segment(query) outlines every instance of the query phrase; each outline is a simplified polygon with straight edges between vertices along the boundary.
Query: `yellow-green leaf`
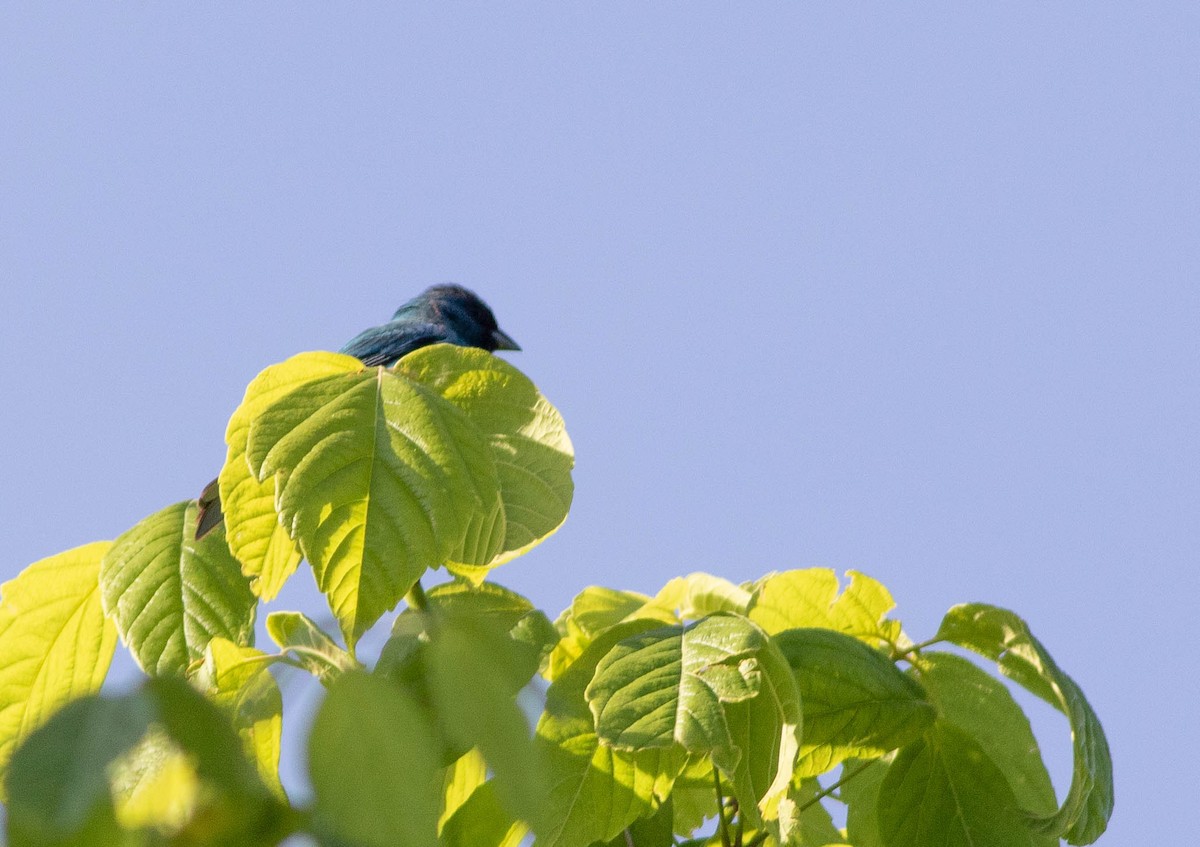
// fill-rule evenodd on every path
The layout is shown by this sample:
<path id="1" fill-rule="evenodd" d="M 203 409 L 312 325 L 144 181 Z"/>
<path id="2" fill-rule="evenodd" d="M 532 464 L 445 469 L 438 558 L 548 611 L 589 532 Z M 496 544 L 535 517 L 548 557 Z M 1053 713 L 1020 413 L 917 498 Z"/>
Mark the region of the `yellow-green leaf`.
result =
<path id="1" fill-rule="evenodd" d="M 395 370 L 432 390 L 464 412 L 486 438 L 499 474 L 500 516 L 478 513 L 455 562 L 469 573 L 472 566 L 494 567 L 523 553 L 556 531 L 564 523 L 572 501 L 574 452 L 561 415 L 528 378 L 510 363 L 478 349 L 441 344 L 420 349 L 398 361 Z M 500 542 L 495 548 L 481 542 L 495 532 Z"/>
<path id="2" fill-rule="evenodd" d="M 839 596 L 839 580 L 832 569 L 812 568 L 777 573 L 758 582 L 748 616 L 771 635 L 785 630 L 804 627 L 820 627 L 841 631 L 875 646 L 896 643 L 900 636 L 900 624 L 885 617 L 895 604 L 886 588 L 876 580 L 852 570 L 847 572 L 852 581 Z"/>
<path id="3" fill-rule="evenodd" d="M 1065 837 L 1070 844 L 1091 844 L 1104 832 L 1113 809 L 1114 791 L 1111 756 L 1107 740 L 1099 719 L 1079 687 L 1056 663 L 1042 644 L 1033 635 L 1024 620 L 1011 611 L 986 604 L 973 603 L 955 606 L 944 616 L 937 638 L 952 642 L 996 661 L 1001 671 L 1062 712 L 1069 720 L 1073 741 L 1073 772 L 1071 785 L 1059 809 L 1054 813 L 1031 816 L 1032 826 L 1039 832 L 1056 837 Z"/>
<path id="4" fill-rule="evenodd" d="M 243 571 L 252 578 L 251 587 L 263 600 L 271 600 L 296 568 L 302 555 L 280 520 L 276 510 L 276 485 L 273 476 L 259 482 L 251 473 L 246 454 L 251 425 L 255 418 L 274 403 L 305 383 L 322 377 L 361 370 L 362 364 L 354 357 L 332 353 L 314 352 L 300 354 L 262 371 L 248 386 L 242 403 L 231 417 L 226 430 L 227 458 L 218 480 L 225 519 L 227 541 L 234 554 L 242 563 Z"/>
<path id="5" fill-rule="evenodd" d="M 200 540 L 194 539 L 198 505 L 194 499 L 174 504 L 148 517 L 117 538 L 100 562 L 100 588 L 105 611 L 114 620 L 123 640 L 142 669 L 151 675 L 184 674 L 192 661 L 200 660 L 210 639 L 219 636 L 241 644 L 252 644 L 257 601 L 218 527 Z"/>
<path id="6" fill-rule="evenodd" d="M 196 680 L 212 701 L 225 710 L 244 745 L 248 757 L 255 762 L 263 782 L 279 796 L 285 797 L 278 773 L 282 724 L 282 699 L 278 686 L 267 667 L 279 658 L 265 654 L 254 648 L 237 645 L 223 638 L 213 638 L 206 647 L 204 661 Z"/>
<path id="7" fill-rule="evenodd" d="M 103 615 L 98 586 L 100 561 L 111 542 L 95 542 L 35 562 L 0 588 L 0 773 L 4 770 L 15 744 L 45 722 L 47 718 L 68 701 L 99 690 L 109 668 L 117 640 L 116 626 Z"/>
<path id="8" fill-rule="evenodd" d="M 498 511 L 496 467 L 482 434 L 458 408 L 411 380 L 378 367 L 320 377 L 297 387 L 256 416 L 251 425 L 246 457 L 257 480 L 276 478 L 276 505 L 281 518 L 299 544 L 351 647 L 382 614 L 394 607 L 427 568 L 440 565 L 461 548 L 465 534 L 480 512 Z"/>

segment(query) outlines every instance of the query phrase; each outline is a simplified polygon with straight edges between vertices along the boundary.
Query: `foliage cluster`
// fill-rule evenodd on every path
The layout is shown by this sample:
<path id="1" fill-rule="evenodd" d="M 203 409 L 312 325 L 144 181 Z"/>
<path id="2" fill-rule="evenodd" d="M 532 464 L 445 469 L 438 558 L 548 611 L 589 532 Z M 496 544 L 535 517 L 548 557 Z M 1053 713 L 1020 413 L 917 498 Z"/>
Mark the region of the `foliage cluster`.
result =
<path id="1" fill-rule="evenodd" d="M 268 368 L 251 383 L 227 430 L 228 456 L 219 480 L 226 525 L 197 540 L 195 500 L 168 506 L 110 542 L 93 543 L 38 561 L 3 586 L 0 602 L 0 756 L 12 847 L 52 845 L 273 845 L 301 833 L 324 845 L 515 845 L 531 837 L 542 847 L 709 845 L 853 845 L 859 847 L 1088 844 L 1103 832 L 1113 804 L 1110 754 L 1100 724 L 1084 696 L 1015 613 L 978 603 L 953 607 L 931 640 L 914 644 L 891 616 L 893 598 L 879 582 L 853 571 L 845 587 L 829 569 L 793 570 L 740 585 L 703 573 L 674 579 L 653 596 L 601 587 L 585 588 L 553 623 L 526 599 L 488 579 L 492 570 L 543 540 L 565 520 L 572 496 L 573 451 L 560 415 L 519 370 L 480 350 L 438 344 L 409 355 L 392 368 L 368 368 L 349 356 L 310 352 Z M 327 689 L 306 742 L 311 801 L 290 802 L 278 777 L 283 705 L 275 674 L 288 667 L 310 673 Z M 1001 681 L 939 643 L 972 651 L 1068 717 L 1074 744 L 1073 780 L 1059 803 L 1024 714 Z M 273 649 L 254 647 L 257 604 L 273 598 L 305 560 L 341 629 L 339 640 L 300 611 L 277 611 L 265 618 Z M 119 638 L 148 677 L 137 690 L 118 696 L 99 693 Z M 404 600 L 378 661 L 368 669 L 355 653 L 359 639 Z M 430 568 L 445 568 L 451 578 L 425 591 L 420 580 Z M 527 718 L 530 691 L 544 694 L 533 731 Z M 829 809 L 844 805 L 846 827 L 836 827 Z"/>

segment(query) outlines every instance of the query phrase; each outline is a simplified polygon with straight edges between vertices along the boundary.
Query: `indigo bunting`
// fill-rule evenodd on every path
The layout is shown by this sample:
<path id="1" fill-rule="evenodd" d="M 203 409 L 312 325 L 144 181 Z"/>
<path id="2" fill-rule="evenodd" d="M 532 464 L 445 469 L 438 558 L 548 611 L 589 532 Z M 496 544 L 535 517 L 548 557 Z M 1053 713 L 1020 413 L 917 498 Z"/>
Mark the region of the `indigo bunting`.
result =
<path id="1" fill-rule="evenodd" d="M 496 350 L 520 350 L 519 345 L 500 329 L 490 308 L 474 293 L 459 285 L 445 284 L 431 287 L 401 306 L 387 323 L 365 330 L 346 344 L 339 352 L 355 356 L 367 366 L 391 366 L 405 355 L 422 347 L 437 343 L 447 343 L 468 347 L 476 347 L 492 352 Z M 195 538 L 202 538 L 223 520 L 217 479 L 206 486 L 198 499 L 200 505 Z"/>

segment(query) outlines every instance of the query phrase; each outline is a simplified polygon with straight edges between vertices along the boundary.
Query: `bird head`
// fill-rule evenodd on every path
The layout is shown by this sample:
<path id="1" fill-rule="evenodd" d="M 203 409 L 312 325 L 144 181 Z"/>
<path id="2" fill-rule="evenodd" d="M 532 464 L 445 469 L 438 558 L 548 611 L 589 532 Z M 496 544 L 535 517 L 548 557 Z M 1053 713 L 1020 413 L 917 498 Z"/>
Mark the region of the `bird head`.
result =
<path id="1" fill-rule="evenodd" d="M 490 352 L 497 350 L 508 350 L 519 351 L 520 347 L 511 337 L 501 330 L 490 308 L 473 292 L 459 285 L 445 284 L 433 286 L 400 307 L 392 319 L 419 320 L 446 327 L 459 337 L 465 345 L 482 348 Z"/>

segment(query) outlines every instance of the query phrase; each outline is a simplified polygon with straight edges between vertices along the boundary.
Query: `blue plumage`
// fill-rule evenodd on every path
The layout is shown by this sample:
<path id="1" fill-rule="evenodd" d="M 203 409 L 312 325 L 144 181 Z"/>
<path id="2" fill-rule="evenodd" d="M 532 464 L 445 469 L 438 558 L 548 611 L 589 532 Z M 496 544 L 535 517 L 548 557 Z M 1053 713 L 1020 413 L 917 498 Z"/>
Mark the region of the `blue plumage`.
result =
<path id="1" fill-rule="evenodd" d="M 447 343 L 468 347 L 476 347 L 492 352 L 496 350 L 521 350 L 515 341 L 500 329 L 490 308 L 475 294 L 462 286 L 446 284 L 431 287 L 399 308 L 388 323 L 365 330 L 345 345 L 340 352 L 355 356 L 368 366 L 391 366 L 405 355 L 422 347 L 437 343 Z M 198 499 L 200 505 L 195 538 L 200 539 L 223 520 L 218 485 L 215 479 L 204 490 Z"/>
<path id="2" fill-rule="evenodd" d="M 430 288 L 400 307 L 389 322 L 363 331 L 342 348 L 341 352 L 355 356 L 369 366 L 380 365 L 390 366 L 403 356 L 421 347 L 442 342 L 494 351 L 498 349 L 519 350 L 519 346 L 498 327 L 495 317 L 486 304 L 468 289 L 455 285 L 438 285 Z"/>

